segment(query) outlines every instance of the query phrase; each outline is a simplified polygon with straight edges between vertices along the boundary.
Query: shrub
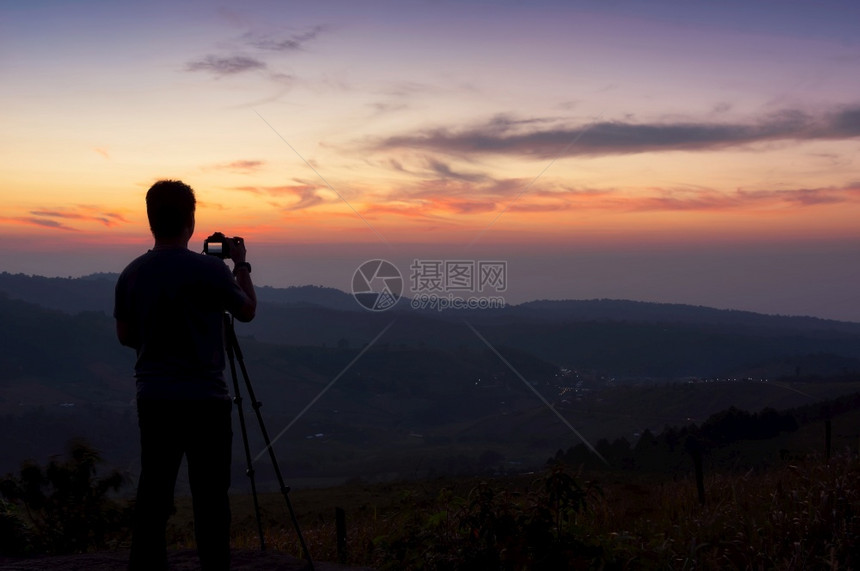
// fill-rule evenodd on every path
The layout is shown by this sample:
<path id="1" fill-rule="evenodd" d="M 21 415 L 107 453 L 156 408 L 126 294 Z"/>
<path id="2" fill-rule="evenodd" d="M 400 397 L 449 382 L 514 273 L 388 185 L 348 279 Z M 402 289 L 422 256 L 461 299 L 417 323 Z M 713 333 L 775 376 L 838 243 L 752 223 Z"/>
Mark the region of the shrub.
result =
<path id="1" fill-rule="evenodd" d="M 599 561 L 602 553 L 577 526 L 577 515 L 588 510 L 590 505 L 600 494 L 599 488 L 590 482 L 582 485 L 560 465 L 552 468 L 544 477 L 534 480 L 529 488 L 521 492 L 509 491 L 510 481 L 496 486 L 488 482 L 483 482 L 472 488 L 466 497 L 456 496 L 444 489 L 434 502 L 398 516 L 402 521 L 391 525 L 392 532 L 375 541 L 377 561 L 381 568 L 442 569 L 551 569 L 567 568 L 574 563 Z"/>
<path id="2" fill-rule="evenodd" d="M 124 482 L 123 476 L 116 470 L 101 478 L 96 478 L 96 468 L 102 461 L 97 451 L 80 439 L 69 442 L 69 456 L 67 460 L 52 459 L 44 468 L 33 462 L 24 462 L 18 476 L 8 475 L 0 482 L 0 496 L 8 502 L 0 513 L 0 524 L 18 537 L 17 541 L 7 541 L 5 532 L 0 547 L 7 554 L 18 554 L 22 551 L 41 553 L 71 553 L 84 552 L 91 548 L 104 548 L 112 532 L 126 524 L 128 513 L 108 497 L 110 492 L 118 490 Z"/>

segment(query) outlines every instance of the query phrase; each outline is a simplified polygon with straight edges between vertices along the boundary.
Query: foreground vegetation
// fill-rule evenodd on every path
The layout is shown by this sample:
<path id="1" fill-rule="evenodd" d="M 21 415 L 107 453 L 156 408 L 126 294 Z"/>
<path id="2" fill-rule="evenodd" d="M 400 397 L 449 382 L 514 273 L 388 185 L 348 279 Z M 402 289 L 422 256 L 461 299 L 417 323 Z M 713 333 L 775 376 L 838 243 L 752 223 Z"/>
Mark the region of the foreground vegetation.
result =
<path id="1" fill-rule="evenodd" d="M 801 426 L 786 424 L 786 417 L 766 411 L 754 416 L 730 408 L 691 432 L 705 447 L 704 504 L 693 474 L 693 451 L 679 442 L 682 431 L 672 429 L 654 437 L 647 446 L 664 464 L 663 471 L 637 460 L 636 449 L 620 449 L 615 467 L 578 462 L 576 448 L 555 455 L 540 473 L 438 479 L 377 484 L 356 481 L 335 488 L 297 490 L 289 494 L 313 558 L 390 569 L 860 569 L 860 457 L 858 453 L 858 410 L 835 410 L 841 401 L 827 404 L 829 412 L 840 412 L 832 454 L 820 449 L 821 426 L 815 409 L 793 411 Z M 114 496 L 123 479 L 116 472 L 101 474 L 98 454 L 82 442 L 74 442 L 66 460 L 54 459 L 44 468 L 32 463 L 0 480 L 0 555 L 30 555 L 128 548 L 130 505 Z M 260 496 L 267 547 L 302 557 L 297 536 L 280 493 Z M 237 495 L 233 503 L 233 547 L 257 549 L 259 542 L 251 498 Z M 171 520 L 169 541 L 173 548 L 193 547 L 190 501 L 178 497 L 176 514 Z M 733 426 L 742 426 L 746 435 L 769 433 L 764 428 L 781 424 L 780 436 L 743 442 L 731 439 Z M 335 507 L 346 512 L 346 541 L 338 543 Z M 667 435 L 680 437 L 673 453 L 660 453 Z M 798 447 L 814 435 L 815 447 Z M 774 449 L 766 460 L 761 452 L 767 447 Z M 729 463 L 717 464 L 716 458 L 731 458 Z"/>
<path id="2" fill-rule="evenodd" d="M 304 537 L 315 560 L 337 560 L 384 569 L 641 569 L 847 569 L 860 567 L 860 460 L 854 453 L 842 453 L 828 460 L 809 458 L 764 471 L 712 475 L 706 479 L 709 501 L 700 506 L 694 481 L 607 475 L 605 481 L 589 480 L 564 465 L 555 465 L 542 474 L 516 477 L 367 485 L 356 483 L 338 489 L 297 491 L 292 494 Z M 278 494 L 262 497 L 268 547 L 301 557 L 296 533 L 285 514 L 283 498 Z M 259 544 L 248 498 L 239 498 L 235 506 L 234 547 L 255 548 Z M 180 502 L 171 529 L 173 548 L 192 546 L 188 504 Z M 74 551 L 122 546 L 128 539 L 127 527 L 114 530 L 113 539 L 77 534 L 77 538 L 99 539 L 98 544 L 54 544 Z M 344 505 L 348 515 L 346 551 L 338 549 L 333 506 Z M 16 528 L 19 540 L 45 533 L 39 527 Z M 77 522 L 91 521 L 78 516 Z"/>
<path id="3" fill-rule="evenodd" d="M 335 502 L 348 505 L 349 522 L 346 561 L 386 569 L 600 569 L 819 569 L 843 569 L 860 567 L 860 458 L 847 451 L 828 460 L 812 457 L 762 471 L 714 474 L 704 480 L 709 498 L 704 506 L 699 503 L 695 480 L 608 474 L 589 480 L 564 465 L 556 465 L 539 475 L 477 480 L 453 480 L 368 486 L 354 485 L 336 490 L 297 492 L 295 503 L 302 516 L 302 532 L 316 560 L 338 560 L 334 512 Z M 267 535 L 270 545 L 301 557 L 295 533 L 285 516 L 279 524 L 269 520 Z M 255 547 L 257 541 L 249 512 L 235 538 L 236 546 Z M 272 496 L 265 502 L 267 515 L 284 511 L 282 498 Z"/>

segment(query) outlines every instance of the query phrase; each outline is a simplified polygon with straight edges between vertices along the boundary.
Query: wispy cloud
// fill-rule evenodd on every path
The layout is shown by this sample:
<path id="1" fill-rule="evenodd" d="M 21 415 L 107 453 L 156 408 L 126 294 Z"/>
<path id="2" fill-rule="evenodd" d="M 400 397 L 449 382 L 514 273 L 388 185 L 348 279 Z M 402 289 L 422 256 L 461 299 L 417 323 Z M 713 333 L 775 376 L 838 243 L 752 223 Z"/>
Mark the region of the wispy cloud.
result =
<path id="1" fill-rule="evenodd" d="M 266 162 L 261 160 L 237 160 L 232 162 L 217 164 L 210 168 L 232 171 L 245 174 L 257 171 L 264 166 L 265 166 Z"/>
<path id="2" fill-rule="evenodd" d="M 494 179 L 487 176 L 473 180 L 465 180 L 461 178 L 436 177 L 424 179 L 413 184 L 396 188 L 373 196 L 374 201 L 385 203 L 405 203 L 420 204 L 443 200 L 450 201 L 496 203 L 516 193 L 526 183 L 521 179 Z"/>
<path id="3" fill-rule="evenodd" d="M 0 222 L 13 223 L 35 226 L 65 231 L 78 232 L 79 230 L 54 219 L 35 217 L 28 217 L 0 217 Z"/>
<path id="4" fill-rule="evenodd" d="M 428 166 L 434 175 L 440 176 L 444 179 L 453 179 L 468 182 L 482 182 L 488 180 L 488 176 L 481 173 L 467 173 L 455 171 L 449 164 L 434 158 L 428 158 Z"/>
<path id="5" fill-rule="evenodd" d="M 286 210 L 299 210 L 315 206 L 324 202 L 324 199 L 316 193 L 316 189 L 311 187 L 297 187 L 290 189 L 294 195 L 298 197 L 298 202 L 286 206 Z"/>
<path id="6" fill-rule="evenodd" d="M 402 102 L 386 102 L 382 101 L 368 104 L 373 110 L 375 114 L 380 115 L 408 110 L 411 107 L 407 104 Z"/>
<path id="7" fill-rule="evenodd" d="M 422 83 L 406 80 L 388 84 L 373 93 L 380 99 L 367 104 L 373 110 L 375 115 L 384 115 L 414 109 L 415 99 L 434 98 L 451 89 L 450 85 L 444 87 L 430 83 Z"/>
<path id="8" fill-rule="evenodd" d="M 88 206 L 77 206 L 65 209 L 39 209 L 29 211 L 30 217 L 20 217 L 19 220 L 46 227 L 59 229 L 76 231 L 77 229 L 67 225 L 65 221 L 96 222 L 108 227 L 113 227 L 120 223 L 128 223 L 127 219 L 119 213 L 111 212 L 102 212 L 98 207 Z"/>
<path id="9" fill-rule="evenodd" d="M 752 190 L 738 189 L 729 191 L 705 187 L 654 187 L 642 189 L 598 188 L 560 188 L 552 185 L 535 188 L 522 199 L 508 208 L 512 212 L 527 215 L 577 210 L 584 211 L 643 212 L 725 212 L 749 210 L 790 210 L 846 203 L 860 203 L 860 183 L 832 187 Z M 477 214 L 496 211 L 508 203 L 509 197 L 522 187 L 523 181 L 515 179 L 489 180 L 483 183 L 474 183 L 455 180 L 434 179 L 374 196 L 373 205 L 368 207 L 368 214 L 388 214 L 418 217 Z"/>
<path id="10" fill-rule="evenodd" d="M 855 137 L 860 135 L 860 107 L 847 107 L 834 113 L 829 122 L 829 130 L 836 136 L 842 135 L 846 137 Z"/>
<path id="11" fill-rule="evenodd" d="M 240 55 L 224 56 L 208 55 L 198 60 L 192 61 L 186 64 L 186 70 L 193 72 L 207 72 L 217 76 L 227 76 L 255 70 L 265 70 L 268 66 L 262 61 L 252 57 Z"/>
<path id="12" fill-rule="evenodd" d="M 530 213 L 535 213 L 556 212 L 569 210 L 573 208 L 573 205 L 568 202 L 552 202 L 548 203 L 519 203 L 512 205 L 507 210 L 511 212 Z"/>
<path id="13" fill-rule="evenodd" d="M 450 227 L 457 225 L 456 221 L 460 215 L 480 214 L 493 211 L 497 206 L 494 201 L 470 201 L 454 198 L 440 197 L 405 203 L 370 203 L 364 210 L 365 215 L 372 219 L 396 217 L 402 219 L 409 219 L 417 221 L 431 222 L 439 227 L 444 225 Z"/>
<path id="14" fill-rule="evenodd" d="M 245 41 L 250 45 L 258 49 L 279 52 L 287 52 L 303 50 L 307 44 L 316 38 L 325 28 L 319 25 L 303 32 L 294 33 L 284 37 L 274 37 L 270 35 L 261 35 L 250 32 L 244 36 Z"/>
<path id="15" fill-rule="evenodd" d="M 241 46 L 233 46 L 236 53 L 225 55 L 210 54 L 189 62 L 185 66 L 185 70 L 191 72 L 205 72 L 218 77 L 231 76 L 254 71 L 269 71 L 269 65 L 264 54 L 279 53 L 301 51 L 324 30 L 324 26 L 317 26 L 308 30 L 284 36 L 265 35 L 254 32 L 249 32 L 243 35 L 240 41 Z M 295 79 L 291 74 L 278 71 L 274 71 L 269 74 L 270 79 L 282 84 L 291 84 Z"/>
<path id="16" fill-rule="evenodd" d="M 234 187 L 235 190 L 273 197 L 279 197 L 290 196 L 298 198 L 298 202 L 293 202 L 286 204 L 278 204 L 278 207 L 288 210 L 299 210 L 309 208 L 327 202 L 324 198 L 316 193 L 322 188 L 315 185 L 303 183 L 293 185 L 271 186 L 250 186 Z"/>
<path id="17" fill-rule="evenodd" d="M 844 188 L 806 188 L 787 190 L 748 192 L 738 191 L 739 196 L 752 198 L 756 200 L 774 200 L 786 203 L 807 206 L 842 203 L 856 200 L 850 195 L 858 189 Z"/>
<path id="18" fill-rule="evenodd" d="M 787 109 L 750 123 L 714 123 L 691 121 L 636 123 L 628 120 L 604 121 L 590 125 L 568 126 L 546 118 L 518 119 L 507 116 L 496 116 L 481 124 L 461 129 L 446 127 L 426 129 L 413 133 L 397 135 L 373 142 L 370 146 L 377 150 L 416 149 L 452 156 L 485 155 L 514 155 L 545 159 L 555 157 L 582 131 L 582 136 L 566 150 L 565 156 L 628 154 L 656 151 L 691 151 L 712 150 L 754 143 L 783 140 L 843 139 L 860 136 L 860 106 L 851 106 L 815 118 L 799 110 Z"/>
<path id="19" fill-rule="evenodd" d="M 384 213 L 414 217 L 430 217 L 450 215 L 471 215 L 495 211 L 503 200 L 521 188 L 523 181 L 516 179 L 505 179 L 497 180 L 485 175 L 477 175 L 467 177 L 451 176 L 428 178 L 407 186 L 402 186 L 385 192 L 368 195 L 371 200 L 366 208 L 369 214 L 376 215 Z M 439 167 L 443 173 L 447 171 L 447 167 Z"/>
<path id="20" fill-rule="evenodd" d="M 704 187 L 654 188 L 632 194 L 616 190 L 570 190 L 537 192 L 530 202 L 512 207 L 511 210 L 526 212 L 540 212 L 556 209 L 609 210 L 635 212 L 664 211 L 705 211 L 720 212 L 757 209 L 772 209 L 790 207 L 811 207 L 860 201 L 860 185 L 850 184 L 839 187 L 805 188 L 770 190 L 749 190 L 739 189 L 729 192 Z"/>
<path id="21" fill-rule="evenodd" d="M 569 188 L 560 190 L 536 189 L 527 195 L 526 199 L 509 206 L 508 211 L 524 213 L 539 213 L 564 211 L 576 208 L 582 209 L 599 207 L 604 208 L 610 208 L 618 205 L 617 196 L 617 191 L 610 189 Z"/>

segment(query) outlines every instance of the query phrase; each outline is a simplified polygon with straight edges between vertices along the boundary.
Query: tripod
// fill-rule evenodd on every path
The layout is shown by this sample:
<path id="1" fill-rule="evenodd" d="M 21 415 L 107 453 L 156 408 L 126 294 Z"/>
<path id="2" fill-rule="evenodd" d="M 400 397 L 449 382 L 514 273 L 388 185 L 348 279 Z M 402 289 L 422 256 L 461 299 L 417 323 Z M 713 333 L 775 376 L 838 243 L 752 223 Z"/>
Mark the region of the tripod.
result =
<path id="1" fill-rule="evenodd" d="M 256 489 L 255 472 L 253 468 L 240 390 L 236 368 L 237 360 L 244 380 L 245 386 L 252 404 L 281 492 L 284 498 L 301 546 L 303 554 L 307 560 L 310 571 L 314 569 L 313 562 L 303 537 L 289 497 L 290 488 L 286 486 L 271 444 L 260 410 L 262 403 L 257 400 L 253 391 L 233 324 L 233 316 L 227 313 L 225 317 L 226 348 L 234 390 L 234 402 L 237 408 L 241 429 L 247 468 L 246 473 L 250 480 L 261 550 L 265 550 L 265 538 Z"/>

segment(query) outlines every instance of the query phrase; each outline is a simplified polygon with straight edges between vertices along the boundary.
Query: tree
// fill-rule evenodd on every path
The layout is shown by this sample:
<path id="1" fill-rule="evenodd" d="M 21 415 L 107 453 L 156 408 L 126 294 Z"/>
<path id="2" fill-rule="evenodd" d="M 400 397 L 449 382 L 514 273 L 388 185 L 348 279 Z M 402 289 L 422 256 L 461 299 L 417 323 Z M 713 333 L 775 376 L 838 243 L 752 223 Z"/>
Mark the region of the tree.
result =
<path id="1" fill-rule="evenodd" d="M 82 440 L 69 441 L 69 458 L 63 461 L 53 458 L 44 469 L 34 462 L 24 462 L 18 476 L 8 475 L 0 482 L 0 494 L 12 507 L 5 512 L 17 518 L 26 531 L 29 549 L 39 553 L 67 553 L 84 552 L 91 548 L 103 548 L 112 530 L 121 527 L 128 514 L 108 497 L 109 492 L 119 490 L 125 478 L 116 470 L 101 478 L 96 477 L 97 467 L 102 461 L 98 452 Z"/>

